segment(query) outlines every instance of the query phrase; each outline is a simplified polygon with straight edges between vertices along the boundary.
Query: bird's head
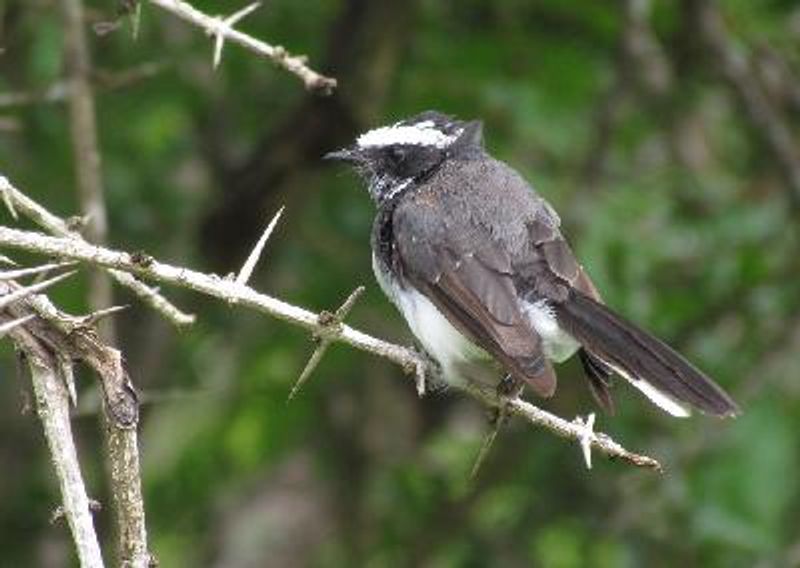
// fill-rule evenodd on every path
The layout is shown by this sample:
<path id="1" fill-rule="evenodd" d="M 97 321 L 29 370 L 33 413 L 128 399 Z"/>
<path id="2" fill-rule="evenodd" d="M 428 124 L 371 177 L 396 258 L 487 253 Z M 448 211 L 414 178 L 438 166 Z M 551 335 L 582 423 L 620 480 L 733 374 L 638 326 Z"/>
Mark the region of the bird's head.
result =
<path id="1" fill-rule="evenodd" d="M 324 158 L 339 160 L 351 164 L 366 182 L 371 196 L 379 204 L 389 200 L 411 185 L 429 175 L 447 159 L 457 159 L 471 155 L 482 149 L 481 123 L 477 121 L 461 121 L 435 111 L 427 111 L 420 114 L 393 124 L 368 131 L 357 138 L 354 144 L 346 148 L 327 154 Z"/>

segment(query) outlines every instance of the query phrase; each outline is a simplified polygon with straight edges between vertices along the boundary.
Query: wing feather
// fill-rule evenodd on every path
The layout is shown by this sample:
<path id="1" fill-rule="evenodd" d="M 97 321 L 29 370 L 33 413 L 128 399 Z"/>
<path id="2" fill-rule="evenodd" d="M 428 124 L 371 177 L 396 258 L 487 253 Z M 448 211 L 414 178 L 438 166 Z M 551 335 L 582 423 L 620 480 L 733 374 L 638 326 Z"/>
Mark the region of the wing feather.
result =
<path id="1" fill-rule="evenodd" d="M 394 223 L 398 258 L 403 275 L 417 289 L 429 298 L 454 327 L 500 362 L 508 372 L 528 382 L 540 396 L 552 396 L 556 386 L 555 375 L 543 356 L 540 338 L 530 326 L 520 308 L 518 297 L 511 275 L 511 263 L 506 251 L 494 244 L 489 232 L 477 239 L 474 230 L 469 239 L 458 238 L 462 233 L 451 229 L 446 231 L 426 218 L 425 208 L 401 208 L 395 212 Z"/>

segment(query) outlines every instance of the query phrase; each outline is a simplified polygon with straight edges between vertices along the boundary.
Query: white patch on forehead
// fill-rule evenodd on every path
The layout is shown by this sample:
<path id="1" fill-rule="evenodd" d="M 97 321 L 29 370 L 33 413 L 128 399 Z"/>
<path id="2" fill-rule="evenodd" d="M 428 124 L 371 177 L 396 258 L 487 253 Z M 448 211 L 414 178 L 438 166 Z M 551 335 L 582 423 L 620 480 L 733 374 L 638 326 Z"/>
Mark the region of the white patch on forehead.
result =
<path id="1" fill-rule="evenodd" d="M 412 145 L 431 146 L 439 148 L 445 148 L 458 138 L 463 129 L 456 130 L 454 134 L 448 135 L 436 128 L 433 121 L 428 120 L 412 125 L 401 125 L 400 123 L 390 126 L 374 129 L 360 136 L 357 140 L 358 146 L 362 148 L 377 147 L 385 147 L 395 145 Z"/>

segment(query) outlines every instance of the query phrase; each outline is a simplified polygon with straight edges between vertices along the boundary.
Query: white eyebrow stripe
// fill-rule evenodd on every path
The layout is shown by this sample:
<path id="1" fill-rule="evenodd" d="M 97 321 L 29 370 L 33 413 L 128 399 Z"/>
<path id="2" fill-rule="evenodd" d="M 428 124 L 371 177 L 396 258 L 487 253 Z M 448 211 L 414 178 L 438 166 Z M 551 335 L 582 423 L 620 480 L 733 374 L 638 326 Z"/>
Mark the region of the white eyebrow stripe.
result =
<path id="1" fill-rule="evenodd" d="M 381 147 L 395 145 L 413 145 L 432 146 L 443 149 L 456 140 L 461 133 L 461 128 L 452 135 L 448 135 L 435 128 L 433 121 L 425 121 L 412 126 L 402 126 L 397 124 L 390 126 L 374 129 L 358 137 L 357 142 L 358 146 L 363 148 L 374 147 Z"/>

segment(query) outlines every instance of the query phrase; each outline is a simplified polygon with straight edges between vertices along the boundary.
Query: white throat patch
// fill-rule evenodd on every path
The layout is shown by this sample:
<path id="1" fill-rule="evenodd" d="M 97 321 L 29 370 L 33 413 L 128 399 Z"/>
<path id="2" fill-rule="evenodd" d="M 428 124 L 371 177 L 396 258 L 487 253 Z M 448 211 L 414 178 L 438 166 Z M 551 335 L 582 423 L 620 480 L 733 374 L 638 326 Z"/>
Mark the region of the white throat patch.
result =
<path id="1" fill-rule="evenodd" d="M 395 145 L 410 145 L 433 146 L 439 148 L 445 148 L 457 139 L 463 129 L 458 130 L 452 135 L 448 135 L 436 128 L 433 121 L 428 120 L 412 125 L 401 125 L 400 123 L 390 126 L 374 129 L 358 137 L 357 143 L 360 148 L 377 147 L 383 147 Z"/>

